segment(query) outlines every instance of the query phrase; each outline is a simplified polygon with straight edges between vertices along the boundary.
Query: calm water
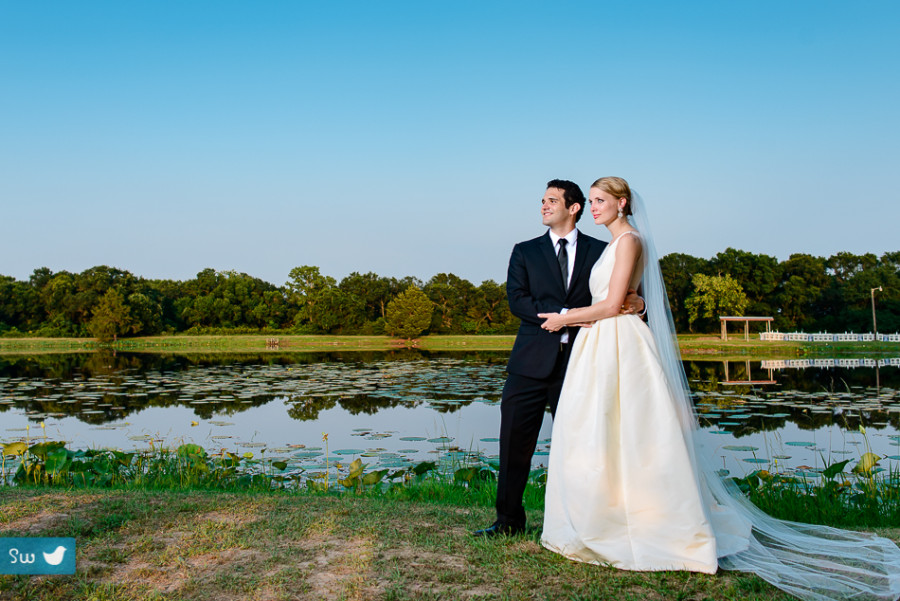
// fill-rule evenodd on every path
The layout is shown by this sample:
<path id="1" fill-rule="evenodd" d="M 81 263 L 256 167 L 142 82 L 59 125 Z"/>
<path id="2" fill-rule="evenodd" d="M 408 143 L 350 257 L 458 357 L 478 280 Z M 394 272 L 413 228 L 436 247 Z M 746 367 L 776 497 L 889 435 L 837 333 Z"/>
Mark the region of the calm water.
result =
<path id="1" fill-rule="evenodd" d="M 390 353 L 277 354 L 168 356 L 135 354 L 76 354 L 0 357 L 0 442 L 46 439 L 67 441 L 69 448 L 115 447 L 127 450 L 195 443 L 213 451 L 226 450 L 288 460 L 291 469 L 320 469 L 324 460 L 323 432 L 328 434 L 328 455 L 350 459 L 362 455 L 370 465 L 398 467 L 436 458 L 495 457 L 497 450 L 500 399 L 507 353 L 426 354 L 409 350 Z M 854 459 L 868 449 L 887 457 L 882 466 L 900 465 L 900 361 L 857 360 L 805 362 L 684 362 L 692 386 L 706 449 L 735 476 L 775 463 L 804 471 L 822 466 L 822 455 L 830 460 Z M 546 464 L 551 428 L 549 414 L 545 420 L 534 465 Z"/>

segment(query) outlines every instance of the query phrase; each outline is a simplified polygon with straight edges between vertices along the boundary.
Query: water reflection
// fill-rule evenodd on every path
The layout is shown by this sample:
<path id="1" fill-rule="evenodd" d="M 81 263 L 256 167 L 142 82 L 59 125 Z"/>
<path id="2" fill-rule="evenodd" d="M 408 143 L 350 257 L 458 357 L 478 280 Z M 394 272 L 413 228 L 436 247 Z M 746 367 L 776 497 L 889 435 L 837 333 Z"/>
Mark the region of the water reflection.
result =
<path id="1" fill-rule="evenodd" d="M 507 352 L 428 353 L 411 349 L 389 352 L 287 353 L 180 355 L 83 353 L 0 357 L 0 442 L 46 437 L 69 442 L 70 449 L 109 446 L 127 449 L 192 441 L 214 450 L 258 449 L 287 456 L 311 469 L 321 459 L 321 434 L 328 431 L 334 454 L 371 456 L 371 461 L 390 466 L 463 450 L 489 460 L 496 452 L 500 397 Z M 703 438 L 711 454 L 722 458 L 723 466 L 736 474 L 790 460 L 812 468 L 821 464 L 823 455 L 859 455 L 866 444 L 881 455 L 898 457 L 900 422 L 900 360 L 839 359 L 827 361 L 689 361 L 684 363 L 694 394 Z M 551 426 L 546 418 L 535 464 L 545 463 Z"/>
<path id="2" fill-rule="evenodd" d="M 900 359 L 815 359 L 814 360 L 686 362 L 685 366 L 692 387 L 703 440 L 709 453 L 721 459 L 723 468 L 741 476 L 758 468 L 781 471 L 786 465 L 811 477 L 826 464 L 843 459 L 855 459 L 869 450 L 885 458 L 881 465 L 886 469 L 897 469 L 900 458 L 900 398 L 896 392 L 900 380 Z"/>

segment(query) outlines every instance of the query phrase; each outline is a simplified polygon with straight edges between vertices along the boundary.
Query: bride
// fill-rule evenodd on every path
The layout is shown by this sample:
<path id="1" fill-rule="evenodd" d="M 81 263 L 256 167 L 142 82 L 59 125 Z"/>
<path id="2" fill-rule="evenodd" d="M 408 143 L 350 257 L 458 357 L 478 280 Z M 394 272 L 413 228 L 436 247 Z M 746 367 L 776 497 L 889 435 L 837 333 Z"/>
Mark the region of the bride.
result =
<path id="1" fill-rule="evenodd" d="M 608 227 L 612 240 L 591 271 L 590 284 L 593 305 L 560 313 L 540 314 L 545 329 L 554 331 L 571 324 L 594 324 L 581 330 L 573 345 L 554 423 L 547 482 L 542 545 L 571 559 L 630 570 L 682 570 L 715 573 L 718 567 L 755 573 L 783 590 L 803 599 L 897 599 L 900 594 L 900 549 L 889 540 L 872 535 L 774 519 L 754 507 L 738 489 L 723 482 L 710 463 L 711 456 L 694 435 L 697 427 L 646 213 L 641 199 L 622 178 L 604 177 L 592 184 L 588 201 L 595 223 Z M 618 314 L 626 293 L 640 284 L 647 303 L 649 327 L 639 316 Z"/>

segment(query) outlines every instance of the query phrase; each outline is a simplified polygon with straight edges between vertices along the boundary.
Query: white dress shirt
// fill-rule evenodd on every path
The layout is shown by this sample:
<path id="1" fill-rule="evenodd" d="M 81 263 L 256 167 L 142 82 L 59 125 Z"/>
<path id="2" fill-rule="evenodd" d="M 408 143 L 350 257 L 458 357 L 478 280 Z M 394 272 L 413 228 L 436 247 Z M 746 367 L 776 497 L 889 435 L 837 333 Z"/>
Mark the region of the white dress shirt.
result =
<path id="1" fill-rule="evenodd" d="M 575 257 L 577 250 L 577 244 L 578 230 L 574 229 L 563 237 L 567 240 L 566 250 L 567 248 L 568 264 L 567 262 L 568 271 L 566 283 L 566 289 L 571 282 L 574 268 Z M 554 247 L 557 257 L 560 250 L 559 240 L 562 238 L 552 231 L 548 231 Z M 561 336 L 560 343 L 566 343 L 569 341 L 568 327 L 563 332 Z M 560 311 L 561 314 L 567 313 L 568 308 L 564 307 Z"/>

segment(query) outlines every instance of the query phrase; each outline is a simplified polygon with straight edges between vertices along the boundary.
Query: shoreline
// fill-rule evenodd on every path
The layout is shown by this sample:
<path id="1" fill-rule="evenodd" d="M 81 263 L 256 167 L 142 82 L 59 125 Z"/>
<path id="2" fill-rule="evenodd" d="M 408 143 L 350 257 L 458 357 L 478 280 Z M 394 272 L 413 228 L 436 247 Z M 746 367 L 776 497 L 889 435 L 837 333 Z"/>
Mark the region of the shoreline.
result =
<path id="1" fill-rule="evenodd" d="M 282 353 L 351 351 L 393 351 L 410 349 L 431 352 L 462 351 L 510 351 L 515 335 L 431 335 L 408 341 L 382 336 L 298 335 L 234 334 L 230 335 L 164 335 L 148 337 L 125 338 L 113 344 L 102 344 L 91 338 L 0 338 L 0 355 L 29 355 L 33 354 L 105 351 L 147 353 L 190 353 L 205 352 L 228 353 L 249 352 Z M 864 342 L 830 343 L 745 340 L 736 337 L 725 341 L 713 334 L 686 334 L 678 336 L 682 357 L 700 360 L 704 357 L 719 359 L 730 358 L 752 358 L 788 359 L 806 357 L 900 356 L 900 343 L 882 342 Z"/>

